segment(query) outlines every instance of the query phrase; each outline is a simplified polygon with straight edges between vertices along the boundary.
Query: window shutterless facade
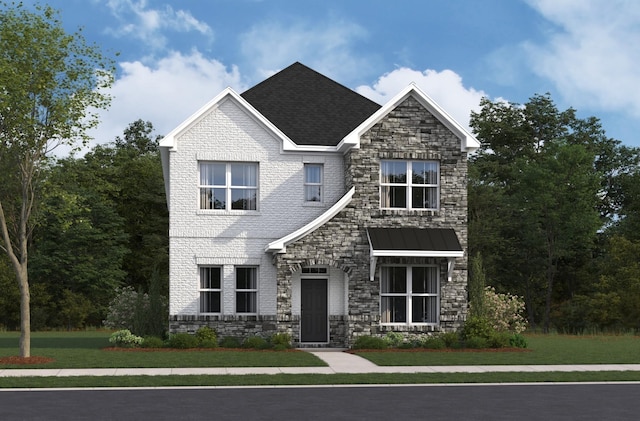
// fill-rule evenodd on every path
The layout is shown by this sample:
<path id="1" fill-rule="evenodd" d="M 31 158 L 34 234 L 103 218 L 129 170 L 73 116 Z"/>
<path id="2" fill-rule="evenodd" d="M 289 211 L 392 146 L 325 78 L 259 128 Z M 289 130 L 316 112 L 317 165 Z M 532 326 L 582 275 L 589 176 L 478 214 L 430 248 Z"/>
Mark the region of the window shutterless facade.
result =
<path id="1" fill-rule="evenodd" d="M 439 161 L 417 161 L 385 160 L 381 162 L 380 179 L 380 188 L 381 208 L 400 209 L 414 209 L 435 210 L 439 208 L 439 192 L 440 186 Z"/>
<path id="2" fill-rule="evenodd" d="M 323 202 L 323 164 L 304 164 L 304 188 L 305 202 Z"/>
<path id="3" fill-rule="evenodd" d="M 199 169 L 200 209 L 223 210 L 257 210 L 258 184 L 258 163 L 199 162 Z"/>
<path id="4" fill-rule="evenodd" d="M 200 277 L 200 313 L 221 313 L 221 287 L 222 267 L 199 267 Z"/>
<path id="5" fill-rule="evenodd" d="M 257 314 L 257 294 L 258 290 L 257 267 L 235 267 L 236 277 L 236 313 L 240 313 Z"/>
<path id="6" fill-rule="evenodd" d="M 382 266 L 381 271 L 381 324 L 417 324 L 438 325 L 440 308 L 439 301 L 439 268 L 435 266 Z"/>

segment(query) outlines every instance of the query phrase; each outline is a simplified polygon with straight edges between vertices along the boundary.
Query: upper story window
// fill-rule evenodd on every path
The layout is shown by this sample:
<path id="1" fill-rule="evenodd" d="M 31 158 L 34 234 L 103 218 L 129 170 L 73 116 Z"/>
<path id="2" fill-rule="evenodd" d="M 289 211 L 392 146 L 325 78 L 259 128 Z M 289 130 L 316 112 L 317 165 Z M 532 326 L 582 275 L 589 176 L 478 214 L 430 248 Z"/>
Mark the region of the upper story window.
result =
<path id="1" fill-rule="evenodd" d="M 200 209 L 231 210 L 257 210 L 258 176 L 258 163 L 199 162 L 200 178 Z"/>
<path id="2" fill-rule="evenodd" d="M 439 208 L 439 165 L 438 161 L 416 161 L 386 160 L 381 162 L 380 194 L 381 198 L 381 208 L 408 209 L 424 209 L 433 210 Z"/>
<path id="3" fill-rule="evenodd" d="M 323 164 L 304 164 L 304 188 L 305 202 L 322 202 L 323 198 Z"/>

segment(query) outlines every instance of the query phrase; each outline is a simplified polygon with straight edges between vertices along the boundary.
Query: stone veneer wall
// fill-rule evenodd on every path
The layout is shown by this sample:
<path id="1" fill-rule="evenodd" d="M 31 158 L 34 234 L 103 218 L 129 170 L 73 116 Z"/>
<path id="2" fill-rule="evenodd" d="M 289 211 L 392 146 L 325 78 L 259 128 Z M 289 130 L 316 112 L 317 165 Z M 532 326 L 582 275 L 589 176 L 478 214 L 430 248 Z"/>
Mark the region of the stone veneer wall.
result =
<path id="1" fill-rule="evenodd" d="M 467 154 L 461 151 L 461 141 L 433 116 L 413 97 L 409 97 L 361 137 L 360 149 L 352 149 L 345 157 L 345 173 L 347 190 L 355 185 L 355 194 L 350 204 L 330 221 L 305 237 L 287 247 L 286 253 L 274 256 L 277 269 L 277 318 L 279 331 L 288 332 L 297 340 L 297 324 L 291 312 L 291 274 L 304 265 L 323 264 L 341 268 L 349 276 L 348 307 L 346 326 L 338 320 L 330 321 L 330 345 L 335 346 L 350 346 L 356 336 L 382 334 L 389 330 L 411 332 L 450 331 L 459 328 L 467 314 L 467 257 L 456 259 L 452 280 L 447 282 L 447 259 L 412 259 L 390 258 L 380 259 L 379 264 L 391 263 L 404 264 L 440 264 L 441 310 L 439 327 L 423 326 L 390 327 L 380 325 L 379 298 L 379 280 L 377 274 L 374 282 L 369 279 L 369 247 L 366 231 L 367 227 L 391 227 L 454 228 L 465 253 L 467 249 Z M 380 161 L 385 159 L 420 160 L 436 160 L 440 162 L 440 209 L 436 211 L 380 210 L 379 183 Z"/>

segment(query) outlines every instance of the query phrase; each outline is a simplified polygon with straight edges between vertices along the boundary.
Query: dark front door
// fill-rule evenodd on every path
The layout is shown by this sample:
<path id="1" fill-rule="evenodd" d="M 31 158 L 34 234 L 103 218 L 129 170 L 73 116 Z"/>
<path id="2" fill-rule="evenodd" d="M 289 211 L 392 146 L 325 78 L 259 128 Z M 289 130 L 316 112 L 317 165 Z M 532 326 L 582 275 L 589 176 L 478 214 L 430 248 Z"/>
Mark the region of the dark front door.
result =
<path id="1" fill-rule="evenodd" d="M 327 279 L 301 279 L 301 342 L 328 342 L 328 320 L 327 297 Z"/>

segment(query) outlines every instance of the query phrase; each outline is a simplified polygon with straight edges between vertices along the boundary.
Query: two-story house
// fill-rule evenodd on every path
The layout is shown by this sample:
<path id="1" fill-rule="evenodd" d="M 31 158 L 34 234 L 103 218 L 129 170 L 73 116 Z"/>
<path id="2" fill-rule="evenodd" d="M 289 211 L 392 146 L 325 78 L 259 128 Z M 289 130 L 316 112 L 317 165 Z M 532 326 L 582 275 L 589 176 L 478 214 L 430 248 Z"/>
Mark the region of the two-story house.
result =
<path id="1" fill-rule="evenodd" d="M 219 336 L 243 337 L 288 332 L 298 345 L 350 346 L 358 335 L 374 335 L 392 331 L 420 333 L 455 330 L 463 323 L 467 307 L 467 154 L 480 146 L 477 140 L 412 83 L 383 107 L 297 62 L 241 94 L 226 89 L 160 141 L 170 221 L 170 331 L 192 332 L 205 324 L 217 330 Z"/>

